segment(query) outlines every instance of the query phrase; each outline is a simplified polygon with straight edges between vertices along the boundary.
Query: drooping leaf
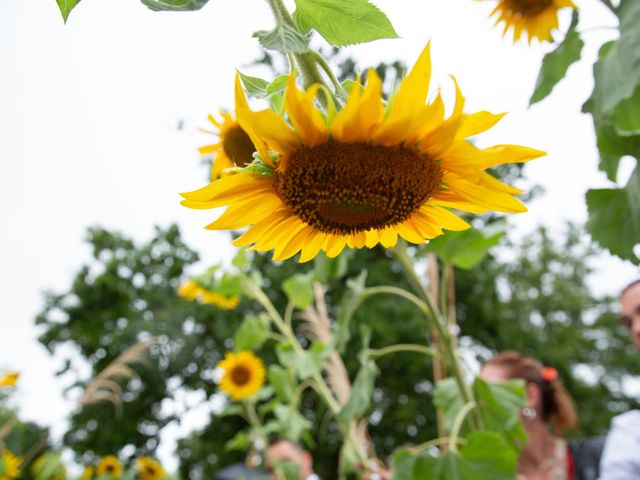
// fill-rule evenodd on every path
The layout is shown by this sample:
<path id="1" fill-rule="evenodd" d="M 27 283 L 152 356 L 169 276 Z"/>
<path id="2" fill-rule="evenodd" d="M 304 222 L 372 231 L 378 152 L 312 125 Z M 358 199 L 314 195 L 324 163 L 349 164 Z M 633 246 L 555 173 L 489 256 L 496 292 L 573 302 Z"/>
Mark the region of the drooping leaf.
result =
<path id="1" fill-rule="evenodd" d="M 251 443 L 250 438 L 246 432 L 240 431 L 230 440 L 225 444 L 225 449 L 229 451 L 236 450 L 245 451 L 250 447 Z"/>
<path id="2" fill-rule="evenodd" d="M 269 319 L 264 315 L 247 315 L 237 330 L 234 337 L 234 342 L 236 351 L 249 350 L 255 350 L 259 348 L 268 337 L 270 331 L 269 324 Z"/>
<path id="3" fill-rule="evenodd" d="M 529 102 L 531 105 L 543 99 L 550 94 L 554 87 L 563 79 L 571 65 L 580 60 L 582 50 L 584 43 L 576 29 L 578 22 L 578 11 L 576 10 L 573 14 L 572 22 L 566 35 L 562 43 L 553 51 L 545 55 L 538 77 L 534 91 Z"/>
<path id="4" fill-rule="evenodd" d="M 199 10 L 210 0 L 141 0 L 142 3 L 150 9 L 154 11 L 192 11 Z"/>
<path id="5" fill-rule="evenodd" d="M 243 84 L 248 93 L 252 96 L 258 98 L 262 98 L 266 97 L 267 93 L 268 81 L 258 77 L 249 76 L 239 72 L 240 77 Z"/>
<path id="6" fill-rule="evenodd" d="M 640 83 L 640 2 L 635 1 L 622 3 L 618 9 L 620 20 L 620 38 L 615 42 L 604 46 L 604 53 L 594 66 L 594 78 L 595 82 L 593 94 L 593 109 L 596 116 L 611 113 L 620 102 L 631 97 Z"/>
<path id="7" fill-rule="evenodd" d="M 587 228 L 593 239 L 603 247 L 608 249 L 611 253 L 636 264 L 640 264 L 640 259 L 634 252 L 634 248 L 640 241 L 640 167 L 636 166 L 635 172 L 631 175 L 628 183 L 624 188 L 596 189 L 589 190 L 586 195 L 589 214 L 589 219 L 587 223 Z"/>
<path id="8" fill-rule="evenodd" d="M 607 174 L 608 179 L 615 182 L 617 177 L 618 167 L 621 158 L 626 155 L 631 155 L 640 161 L 640 135 L 636 136 L 622 136 L 618 134 L 610 121 L 607 119 L 596 126 L 597 144 L 600 155 L 599 169 Z"/>
<path id="9" fill-rule="evenodd" d="M 334 46 L 342 46 L 373 41 L 384 38 L 398 38 L 397 34 L 391 23 L 385 14 L 367 0 L 296 0 L 296 9 L 294 17 L 299 27 L 304 31 L 309 31 L 312 27 L 329 43 Z"/>
<path id="10" fill-rule="evenodd" d="M 279 75 L 267 86 L 266 91 L 266 95 L 271 95 L 283 92 L 285 88 L 288 79 L 288 75 Z"/>
<path id="11" fill-rule="evenodd" d="M 62 15 L 64 23 L 66 23 L 69 15 L 71 11 L 81 0 L 56 0 L 58 6 Z"/>
<path id="12" fill-rule="evenodd" d="M 296 29 L 285 24 L 281 24 L 273 30 L 268 31 L 264 30 L 254 32 L 253 36 L 257 38 L 262 46 L 266 49 L 278 51 L 282 53 L 303 53 L 308 50 L 309 42 L 308 38 L 298 32 Z"/>
<path id="13" fill-rule="evenodd" d="M 303 480 L 300 473 L 300 465 L 292 460 L 279 460 L 274 462 L 272 466 L 273 470 L 274 478 L 281 480 Z"/>
<path id="14" fill-rule="evenodd" d="M 283 282 L 282 287 L 290 302 L 296 307 L 300 309 L 304 309 L 310 306 L 314 299 L 313 285 L 315 278 L 312 272 L 302 274 L 295 274 Z"/>
<path id="15" fill-rule="evenodd" d="M 268 376 L 269 384 L 274 387 L 277 397 L 283 402 L 290 402 L 292 397 L 293 397 L 296 389 L 296 381 L 290 370 L 285 369 L 278 365 L 270 365 L 268 372 Z"/>
<path id="16" fill-rule="evenodd" d="M 495 221 L 482 230 L 472 229 L 456 232 L 449 232 L 430 241 L 426 249 L 435 253 L 445 262 L 454 265 L 459 268 L 466 269 L 472 268 L 476 265 L 488 254 L 489 250 L 500 242 L 504 235 L 506 228 L 506 221 Z"/>

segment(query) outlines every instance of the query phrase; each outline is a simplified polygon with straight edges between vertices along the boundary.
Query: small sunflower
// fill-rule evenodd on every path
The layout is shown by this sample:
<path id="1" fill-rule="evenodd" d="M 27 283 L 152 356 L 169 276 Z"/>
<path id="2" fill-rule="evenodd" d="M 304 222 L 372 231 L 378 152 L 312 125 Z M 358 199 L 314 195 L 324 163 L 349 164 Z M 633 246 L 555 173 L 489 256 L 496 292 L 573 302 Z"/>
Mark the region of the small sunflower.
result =
<path id="1" fill-rule="evenodd" d="M 224 174 L 225 169 L 237 166 L 242 167 L 249 164 L 253 161 L 254 145 L 247 133 L 242 129 L 230 113 L 226 112 L 219 112 L 223 120 L 219 121 L 211 115 L 208 116 L 209 121 L 217 128 L 217 131 L 204 131 L 218 137 L 218 142 L 198 148 L 200 155 L 210 155 L 214 156 L 211 169 L 211 181 L 215 180 Z"/>
<path id="2" fill-rule="evenodd" d="M 0 387 L 15 387 L 20 374 L 18 373 L 20 372 L 9 372 L 4 375 L 4 376 L 0 378 Z"/>
<path id="3" fill-rule="evenodd" d="M 3 450 L 0 455 L 0 480 L 13 480 L 17 478 L 21 475 L 20 465 L 22 460 L 21 458 L 15 455 L 9 450 Z"/>
<path id="4" fill-rule="evenodd" d="M 464 99 L 457 85 L 455 107 L 447 119 L 440 94 L 430 103 L 426 103 L 431 67 L 428 45 L 410 73 L 403 81 L 386 109 L 381 92 L 381 80 L 373 69 L 368 72 L 366 88 L 356 81 L 344 106 L 330 122 L 314 105 L 318 86 L 314 85 L 305 92 L 297 89 L 293 75 L 289 77 L 284 96 L 289 125 L 273 110 L 251 111 L 237 76 L 236 81 L 236 111 L 240 125 L 254 141 L 261 160 L 242 171 L 222 178 L 197 191 L 183 194 L 182 204 L 190 208 L 203 209 L 227 206 L 226 212 L 205 228 L 216 230 L 250 228 L 233 243 L 240 247 L 252 245 L 258 251 L 274 250 L 273 260 L 284 260 L 301 252 L 299 262 L 309 261 L 321 251 L 334 258 L 345 248 L 371 248 L 378 244 L 387 248 L 395 246 L 399 236 L 412 243 L 420 244 L 449 230 L 464 230 L 470 226 L 448 209 L 452 208 L 473 213 L 483 213 L 490 210 L 513 213 L 527 210 L 513 195 L 523 192 L 499 181 L 484 171 L 488 168 L 505 163 L 526 161 L 544 155 L 541 151 L 514 145 L 499 145 L 481 150 L 465 140 L 494 126 L 503 117 L 483 111 L 473 114 L 463 114 Z"/>
<path id="5" fill-rule="evenodd" d="M 218 367 L 224 370 L 220 385 L 220 388 L 234 399 L 239 400 L 253 396 L 260 390 L 264 383 L 265 375 L 265 369 L 262 361 L 251 352 L 247 351 L 242 351 L 236 354 L 232 353 L 227 353 L 224 360 L 219 363 Z"/>
<path id="6" fill-rule="evenodd" d="M 101 476 L 105 475 L 110 477 L 111 479 L 116 480 L 120 478 L 122 474 L 123 470 L 122 465 L 117 457 L 113 455 L 109 455 L 102 458 L 98 463 L 96 467 L 96 475 Z"/>
<path id="7" fill-rule="evenodd" d="M 504 30 L 503 34 L 506 35 L 512 28 L 514 41 L 515 43 L 521 38 L 523 31 L 527 32 L 529 44 L 534 37 L 541 41 L 550 41 L 552 38 L 552 31 L 558 27 L 558 10 L 568 7 L 576 9 L 575 4 L 570 0 L 500 0 L 490 15 L 497 17 L 496 25 L 504 21 Z"/>
<path id="8" fill-rule="evenodd" d="M 94 467 L 90 465 L 86 466 L 85 466 L 81 475 L 80 480 L 91 480 L 94 476 Z"/>
<path id="9" fill-rule="evenodd" d="M 208 290 L 195 281 L 193 280 L 189 280 L 180 286 L 177 293 L 181 297 L 187 300 L 198 300 L 203 303 L 214 305 L 219 308 L 228 310 L 236 308 L 240 299 L 240 295 L 234 295 L 230 297 L 227 297 L 216 292 Z"/>
<path id="10" fill-rule="evenodd" d="M 166 477 L 166 472 L 162 466 L 158 461 L 153 459 L 149 457 L 143 456 L 137 460 L 138 471 L 138 475 L 144 480 L 160 480 Z"/>

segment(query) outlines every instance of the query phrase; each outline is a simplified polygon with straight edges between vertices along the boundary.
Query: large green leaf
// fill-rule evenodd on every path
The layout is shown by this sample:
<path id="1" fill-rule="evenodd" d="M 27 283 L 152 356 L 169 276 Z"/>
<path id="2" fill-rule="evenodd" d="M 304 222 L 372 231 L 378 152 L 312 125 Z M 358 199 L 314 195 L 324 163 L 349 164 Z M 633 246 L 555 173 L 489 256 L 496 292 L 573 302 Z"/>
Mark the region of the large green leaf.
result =
<path id="1" fill-rule="evenodd" d="M 600 154 L 600 160 L 599 169 L 607 174 L 608 179 L 614 182 L 616 181 L 619 162 L 622 157 L 626 155 L 630 155 L 640 160 L 640 136 L 621 136 L 615 129 L 609 119 L 607 119 L 601 123 L 596 125 L 597 144 Z"/>
<path id="2" fill-rule="evenodd" d="M 235 334 L 234 341 L 236 351 L 249 350 L 255 350 L 259 348 L 269 336 L 270 326 L 268 317 L 264 314 L 258 315 L 249 315 L 245 318 Z"/>
<path id="3" fill-rule="evenodd" d="M 640 1 L 624 2 L 618 9 L 620 20 L 620 38 L 611 46 L 607 48 L 606 52 L 596 63 L 594 67 L 594 76 L 595 83 L 592 97 L 593 101 L 594 115 L 599 116 L 612 112 L 620 102 L 632 96 L 640 82 Z"/>
<path id="4" fill-rule="evenodd" d="M 199 10 L 210 0 L 141 0 L 142 3 L 150 9 L 154 11 L 192 11 Z"/>
<path id="5" fill-rule="evenodd" d="M 301 380 L 308 378 L 311 376 L 321 372 L 325 362 L 332 349 L 320 342 L 314 342 L 308 349 L 301 351 L 296 350 L 291 344 L 279 344 L 276 351 L 279 360 L 282 365 L 294 369 Z"/>
<path id="6" fill-rule="evenodd" d="M 296 29 L 285 24 L 281 24 L 273 30 L 267 31 L 263 30 L 254 32 L 253 36 L 257 38 L 262 46 L 266 49 L 271 50 L 275 50 L 285 54 L 288 53 L 302 53 L 308 51 L 309 42 L 308 38 L 300 33 Z"/>
<path id="7" fill-rule="evenodd" d="M 64 23 L 66 23 L 69 15 L 71 11 L 81 0 L 56 0 L 58 6 L 62 15 Z"/>
<path id="8" fill-rule="evenodd" d="M 632 97 L 631 97 L 620 102 L 616 107 L 613 114 L 613 122 L 618 133 L 623 136 L 640 135 L 640 85 L 638 85 Z"/>
<path id="9" fill-rule="evenodd" d="M 474 432 L 468 437 L 465 445 L 458 451 L 447 451 L 443 455 L 436 457 L 427 452 L 412 456 L 408 450 L 400 450 L 394 454 L 395 480 L 452 480 L 515 480 L 518 456 L 517 451 L 510 447 L 502 435 L 495 432 Z"/>
<path id="10" fill-rule="evenodd" d="M 640 241 L 640 167 L 637 166 L 625 188 L 589 190 L 586 195 L 589 214 L 589 219 L 587 223 L 587 228 L 594 240 L 614 254 L 623 259 L 629 260 L 636 264 L 640 264 L 640 259 L 634 252 L 634 248 Z"/>
<path id="11" fill-rule="evenodd" d="M 499 243 L 503 237 L 506 227 L 506 221 L 495 221 L 482 230 L 472 229 L 456 232 L 448 232 L 430 241 L 427 247 L 428 250 L 436 253 L 444 262 L 452 264 L 459 268 L 466 269 L 472 268 L 476 265 L 486 256 L 490 249 Z"/>
<path id="12" fill-rule="evenodd" d="M 371 41 L 384 38 L 398 38 L 397 33 L 384 13 L 366 0 L 295 0 L 297 8 L 294 13 L 294 17 L 299 27 L 305 31 L 313 28 L 333 46 L 343 46 Z"/>
<path id="13" fill-rule="evenodd" d="M 274 413 L 281 428 L 280 433 L 283 437 L 295 443 L 299 442 L 300 438 L 303 434 L 303 433 L 311 428 L 311 424 L 295 407 L 288 405 L 277 405 L 274 410 Z"/>
<path id="14" fill-rule="evenodd" d="M 313 283 L 315 282 L 315 277 L 312 271 L 304 274 L 296 274 L 290 277 L 282 283 L 282 287 L 290 302 L 296 307 L 300 309 L 304 309 L 310 306 L 314 299 Z"/>
<path id="15" fill-rule="evenodd" d="M 295 393 L 297 384 L 293 374 L 291 370 L 285 369 L 278 365 L 271 365 L 268 370 L 268 377 L 269 383 L 275 390 L 276 396 L 283 402 L 290 402 Z"/>
<path id="16" fill-rule="evenodd" d="M 536 103 L 549 95 L 557 83 L 559 83 L 566 74 L 570 66 L 574 63 L 580 60 L 582 50 L 584 43 L 576 29 L 579 17 L 577 11 L 574 11 L 572 22 L 566 35 L 562 43 L 554 50 L 546 55 L 543 60 L 534 91 L 530 100 L 530 104 Z"/>

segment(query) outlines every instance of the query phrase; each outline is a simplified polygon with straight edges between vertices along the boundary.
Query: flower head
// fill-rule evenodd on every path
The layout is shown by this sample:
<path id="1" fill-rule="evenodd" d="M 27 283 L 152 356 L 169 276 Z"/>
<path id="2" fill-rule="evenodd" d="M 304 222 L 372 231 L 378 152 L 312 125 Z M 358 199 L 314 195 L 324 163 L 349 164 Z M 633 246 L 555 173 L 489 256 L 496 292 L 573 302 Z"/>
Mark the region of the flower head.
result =
<path id="1" fill-rule="evenodd" d="M 181 297 L 187 300 L 198 300 L 203 303 L 213 305 L 221 309 L 225 309 L 227 310 L 236 308 L 240 299 L 239 295 L 234 295 L 230 297 L 227 297 L 216 292 L 209 290 L 194 280 L 189 280 L 180 286 L 177 293 Z"/>
<path id="2" fill-rule="evenodd" d="M 13 480 L 17 478 L 21 475 L 20 465 L 22 460 L 21 458 L 15 455 L 10 451 L 5 449 L 1 452 L 0 457 L 0 480 Z"/>
<path id="3" fill-rule="evenodd" d="M 0 387 L 15 387 L 20 374 L 18 373 L 20 372 L 8 372 L 2 377 L 0 377 Z"/>
<path id="4" fill-rule="evenodd" d="M 491 15 L 495 15 L 497 18 L 496 24 L 504 21 L 504 36 L 511 30 L 513 30 L 514 41 L 518 41 L 521 37 L 524 30 L 527 33 L 529 44 L 534 37 L 541 41 L 551 41 L 551 37 L 552 31 L 558 27 L 558 10 L 566 7 L 577 8 L 571 0 L 499 0 L 497 5 Z"/>
<path id="5" fill-rule="evenodd" d="M 285 92 L 285 108 L 289 123 L 272 110 L 251 111 L 238 78 L 236 82 L 236 111 L 239 123 L 251 138 L 262 162 L 220 179 L 199 190 L 183 194 L 183 206 L 200 209 L 227 206 L 226 212 L 206 228 L 216 230 L 250 228 L 233 242 L 237 246 L 249 246 L 258 251 L 274 250 L 274 260 L 284 260 L 300 252 L 300 262 L 311 260 L 322 250 L 334 258 L 346 247 L 357 248 L 396 245 L 399 236 L 413 243 L 420 244 L 443 233 L 443 229 L 462 230 L 470 226 L 448 208 L 477 213 L 493 210 L 501 212 L 523 212 L 527 209 L 513 196 L 522 192 L 499 181 L 484 171 L 488 168 L 505 163 L 526 161 L 541 156 L 543 152 L 515 145 L 498 145 L 482 150 L 465 140 L 490 128 L 503 117 L 483 111 L 472 115 L 463 113 L 464 99 L 457 85 L 455 107 L 447 119 L 440 95 L 427 104 L 431 65 L 428 45 L 386 107 L 381 94 L 381 81 L 373 69 L 368 73 L 366 86 L 355 83 L 343 108 L 330 121 L 314 106 L 318 85 L 301 92 L 296 86 L 294 77 L 290 76 Z"/>
<path id="6" fill-rule="evenodd" d="M 162 466 L 158 461 L 153 459 L 149 457 L 143 456 L 137 460 L 138 471 L 138 475 L 144 480 L 160 480 L 166 477 L 166 472 Z"/>
<path id="7" fill-rule="evenodd" d="M 218 142 L 200 147 L 198 152 L 202 155 L 214 155 L 211 170 L 211 180 L 213 181 L 223 175 L 225 169 L 237 166 L 241 167 L 250 164 L 253 160 L 253 154 L 255 148 L 250 138 L 229 112 L 219 112 L 223 120 L 219 121 L 211 115 L 208 116 L 209 120 L 217 129 L 217 131 L 207 133 L 217 136 Z"/>
<path id="8" fill-rule="evenodd" d="M 120 478 L 122 474 L 123 470 L 122 465 L 117 457 L 113 455 L 109 455 L 102 458 L 98 463 L 96 467 L 96 475 L 99 476 L 105 475 L 109 476 L 112 480 L 116 480 Z"/>
<path id="9" fill-rule="evenodd" d="M 218 365 L 224 372 L 220 384 L 220 388 L 234 399 L 239 400 L 253 396 L 260 390 L 264 383 L 265 375 L 265 369 L 261 360 L 249 351 L 242 351 L 236 354 L 232 353 L 227 353 L 224 359 Z"/>

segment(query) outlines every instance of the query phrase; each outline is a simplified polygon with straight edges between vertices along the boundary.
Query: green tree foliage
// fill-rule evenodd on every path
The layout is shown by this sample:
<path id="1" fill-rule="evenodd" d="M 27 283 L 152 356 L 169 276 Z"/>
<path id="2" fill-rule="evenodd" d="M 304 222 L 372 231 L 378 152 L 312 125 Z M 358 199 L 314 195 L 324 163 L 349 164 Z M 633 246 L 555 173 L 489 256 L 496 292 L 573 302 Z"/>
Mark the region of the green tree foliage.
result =
<path id="1" fill-rule="evenodd" d="M 175 293 L 186 269 L 198 256 L 182 242 L 176 227 L 158 231 L 148 244 L 137 245 L 122 235 L 94 228 L 88 236 L 94 252 L 92 263 L 81 268 L 68 293 L 48 296 L 46 308 L 38 319 L 45 331 L 40 340 L 52 351 L 64 344 L 73 345 L 76 352 L 66 361 L 71 372 L 88 362 L 94 375 L 139 339 L 153 334 L 161 339 L 152 352 L 152 363 L 134 366 L 139 376 L 126 384 L 121 417 L 111 403 L 101 402 L 76 410 L 71 419 L 71 427 L 64 440 L 82 459 L 119 451 L 126 445 L 133 445 L 137 454 L 154 452 L 160 430 L 171 421 L 179 421 L 180 415 L 166 412 L 159 406 L 179 390 L 204 392 L 209 399 L 217 390 L 210 373 L 222 354 L 233 347 L 231 339 L 244 314 L 260 310 L 245 298 L 236 310 L 226 311 L 180 299 Z M 635 405 L 620 389 L 623 375 L 640 373 L 629 343 L 615 316 L 609 313 L 611 299 L 593 298 L 584 282 L 595 251 L 574 227 L 560 242 L 543 229 L 508 250 L 516 256 L 506 261 L 489 255 L 472 270 L 456 270 L 459 321 L 466 347 L 482 358 L 492 351 L 515 349 L 535 356 L 557 368 L 578 405 L 582 421 L 580 435 L 603 434 L 612 415 Z M 372 405 L 369 411 L 369 429 L 379 453 L 386 456 L 399 446 L 420 443 L 436 435 L 432 400 L 433 388 L 429 357 L 410 352 L 380 357 Z M 370 326 L 372 349 L 396 343 L 419 343 L 427 337 L 426 328 L 411 304 L 390 296 L 377 296 L 363 303 L 352 321 L 347 352 L 361 349 L 360 324 Z M 206 424 L 181 440 L 178 447 L 183 478 L 209 478 L 219 467 L 242 459 L 242 453 L 226 450 L 224 444 L 246 426 L 240 417 L 211 415 Z M 364 268 L 368 273 L 366 284 L 408 287 L 400 271 L 382 249 L 359 251 L 339 261 L 322 260 L 327 275 L 329 308 L 335 314 L 345 293 L 345 279 L 357 277 Z M 329 479 L 336 474 L 338 428 L 326 419 L 325 410 L 310 392 L 303 400 L 303 412 L 313 425 L 313 442 L 307 445 L 314 455 L 317 470 Z M 260 271 L 268 283 L 272 302 L 283 311 L 288 300 L 280 285 L 292 275 L 318 269 L 319 265 L 275 264 L 264 256 L 253 257 L 253 268 Z M 275 361 L 272 342 L 265 342 L 257 353 L 268 363 Z M 356 354 L 345 356 L 352 381 L 360 365 Z M 586 382 L 579 372 L 586 369 L 594 375 L 592 383 Z M 77 372 L 77 386 L 85 385 L 89 379 Z"/>

